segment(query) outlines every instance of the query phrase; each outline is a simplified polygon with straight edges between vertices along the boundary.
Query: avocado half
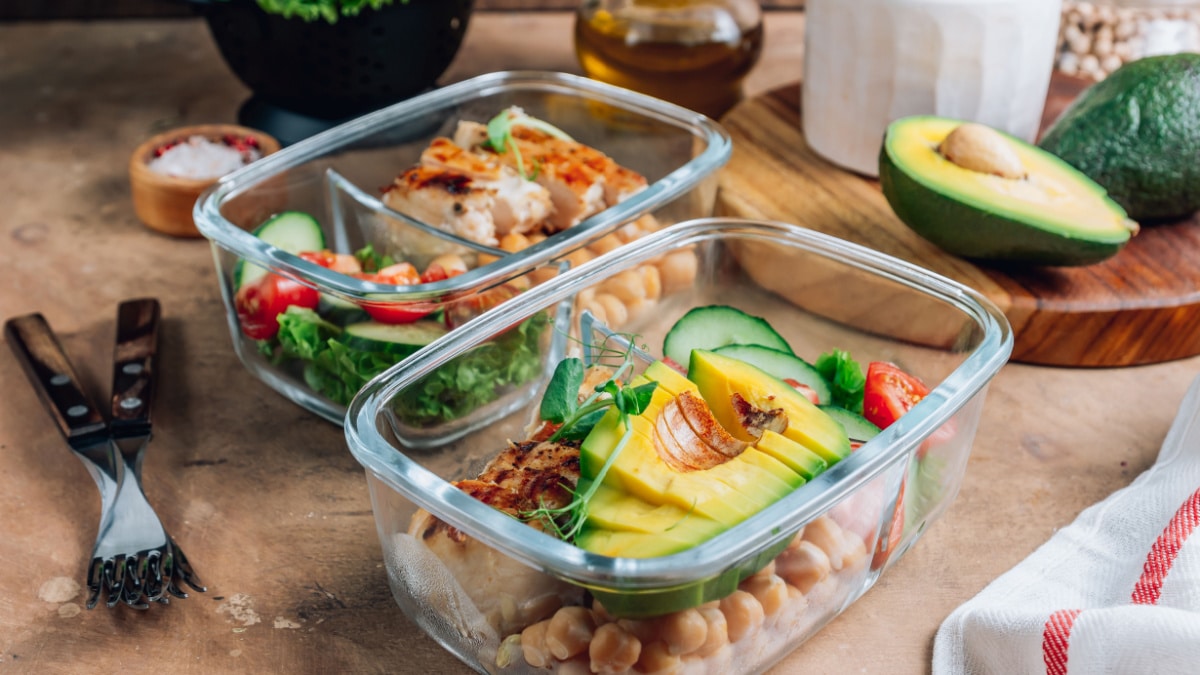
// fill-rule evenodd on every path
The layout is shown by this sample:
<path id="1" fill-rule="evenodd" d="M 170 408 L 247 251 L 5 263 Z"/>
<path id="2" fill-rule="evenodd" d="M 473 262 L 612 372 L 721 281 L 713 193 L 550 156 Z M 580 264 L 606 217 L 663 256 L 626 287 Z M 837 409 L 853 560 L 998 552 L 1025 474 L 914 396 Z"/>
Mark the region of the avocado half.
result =
<path id="1" fill-rule="evenodd" d="M 944 157 L 939 150 L 943 140 L 963 121 L 931 116 L 912 116 L 893 121 L 887 129 L 880 156 L 880 177 L 883 193 L 899 218 L 918 234 L 950 253 L 968 258 L 1061 266 L 1080 266 L 1102 261 L 1118 253 L 1138 227 L 1098 184 L 1054 155 L 1005 134 L 1026 172 L 1025 178 L 1013 179 L 964 168 Z"/>

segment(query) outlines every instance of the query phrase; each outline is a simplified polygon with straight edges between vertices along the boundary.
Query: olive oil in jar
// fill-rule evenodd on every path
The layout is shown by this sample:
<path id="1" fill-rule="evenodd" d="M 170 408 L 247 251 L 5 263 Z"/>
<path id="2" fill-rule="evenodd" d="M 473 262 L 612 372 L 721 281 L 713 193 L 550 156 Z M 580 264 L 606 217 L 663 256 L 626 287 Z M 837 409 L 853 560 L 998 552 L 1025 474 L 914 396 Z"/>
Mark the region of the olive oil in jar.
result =
<path id="1" fill-rule="evenodd" d="M 585 0 L 577 14 L 575 30 L 575 47 L 582 68 L 589 77 L 667 100 L 716 118 L 742 99 L 742 82 L 761 55 L 763 34 L 761 10 L 756 0 Z"/>

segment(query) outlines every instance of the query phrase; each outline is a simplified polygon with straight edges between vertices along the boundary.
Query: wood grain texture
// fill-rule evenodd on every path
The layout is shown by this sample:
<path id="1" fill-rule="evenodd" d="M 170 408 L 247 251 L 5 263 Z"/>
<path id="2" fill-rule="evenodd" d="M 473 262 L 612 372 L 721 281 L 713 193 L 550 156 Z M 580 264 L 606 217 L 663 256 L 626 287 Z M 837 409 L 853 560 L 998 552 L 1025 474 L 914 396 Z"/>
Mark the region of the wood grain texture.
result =
<path id="1" fill-rule="evenodd" d="M 840 169 L 821 158 L 805 143 L 800 124 L 799 85 L 789 85 L 748 100 L 737 107 L 722 120 L 734 138 L 734 154 L 722 175 L 718 209 L 721 215 L 784 220 L 858 243 L 921 266 L 974 288 L 997 304 L 1012 323 L 1015 339 L 1013 361 L 1054 366 L 1127 366 L 1167 361 L 1200 354 L 1200 223 L 1197 219 L 1147 226 L 1117 256 L 1101 263 L 1076 269 L 976 263 L 947 254 L 913 232 L 894 215 L 877 182 Z M 1083 80 L 1055 77 L 1044 115 L 1044 125 L 1053 120 L 1086 85 Z"/>

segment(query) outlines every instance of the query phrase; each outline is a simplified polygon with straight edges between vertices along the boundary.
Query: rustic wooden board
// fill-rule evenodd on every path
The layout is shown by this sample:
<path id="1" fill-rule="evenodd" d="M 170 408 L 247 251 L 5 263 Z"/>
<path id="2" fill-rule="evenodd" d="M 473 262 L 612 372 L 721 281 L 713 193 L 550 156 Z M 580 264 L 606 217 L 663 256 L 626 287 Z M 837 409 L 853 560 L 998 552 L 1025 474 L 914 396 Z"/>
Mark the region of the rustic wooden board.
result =
<path id="1" fill-rule="evenodd" d="M 994 301 L 1012 322 L 1015 339 L 1013 361 L 1055 366 L 1123 366 L 1161 362 L 1200 354 L 1200 221 L 1195 217 L 1187 221 L 1147 226 L 1114 259 L 1082 268 L 993 266 L 948 255 L 916 234 L 895 217 L 875 181 L 840 169 L 818 156 L 805 142 L 799 122 L 800 87 L 796 83 L 743 102 L 722 120 L 734 139 L 733 157 L 721 176 L 718 211 L 721 215 L 779 220 L 821 231 L 912 262 L 970 286 Z M 1081 80 L 1055 76 L 1043 120 L 1049 123 L 1087 84 Z"/>

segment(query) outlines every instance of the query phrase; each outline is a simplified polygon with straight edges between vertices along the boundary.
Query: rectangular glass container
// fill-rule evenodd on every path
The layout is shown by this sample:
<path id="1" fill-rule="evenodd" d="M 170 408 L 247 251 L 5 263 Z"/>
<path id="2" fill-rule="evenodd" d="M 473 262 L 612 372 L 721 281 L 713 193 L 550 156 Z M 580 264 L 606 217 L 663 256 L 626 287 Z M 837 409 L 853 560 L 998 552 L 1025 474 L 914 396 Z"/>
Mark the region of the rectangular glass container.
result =
<path id="1" fill-rule="evenodd" d="M 451 334 L 368 384 L 350 406 L 345 424 L 346 442 L 366 472 L 392 594 L 408 616 L 458 658 L 482 673 L 597 672 L 628 667 L 639 673 L 681 667 L 684 672 L 759 672 L 801 644 L 869 588 L 949 505 L 959 489 L 990 381 L 1006 361 L 1013 345 L 1010 327 L 1000 310 L 973 290 L 896 259 L 813 231 L 778 223 L 703 218 L 673 226 L 569 271 L 486 314 L 468 329 Z M 429 443 L 412 438 L 396 404 L 420 392 L 428 376 L 468 356 L 490 333 L 540 315 L 552 318 L 569 354 L 588 352 L 596 321 L 586 300 L 626 273 L 682 256 L 693 262 L 671 268 L 684 275 L 650 312 L 640 313 L 621 328 L 654 359 L 661 355 L 664 336 L 680 316 L 697 306 L 727 305 L 766 319 L 800 357 L 811 361 L 833 348 L 847 351 L 861 363 L 890 361 L 929 384 L 930 393 L 894 423 L 827 470 L 726 531 L 678 554 L 644 558 L 610 557 L 579 549 L 477 500 L 451 482 L 474 478 L 508 443 L 525 439 L 561 350 L 548 345 L 541 378 L 521 402 Z"/>
<path id="2" fill-rule="evenodd" d="M 351 349 L 354 364 L 333 372 L 317 372 L 316 360 L 333 361 L 328 356 L 305 360 L 245 335 L 236 310 L 237 277 L 242 266 L 253 264 L 320 292 L 319 314 L 337 324 L 345 323 L 345 313 L 369 301 L 380 307 L 401 307 L 416 302 L 436 316 L 457 315 L 460 320 L 445 322 L 454 329 L 481 309 L 554 275 L 563 259 L 580 262 L 618 246 L 660 226 L 711 214 L 716 190 L 715 171 L 728 160 L 730 138 L 718 124 L 694 112 L 643 95 L 568 74 L 535 72 L 502 72 L 480 76 L 408 100 L 354 120 L 282 150 L 222 179 L 197 200 L 194 215 L 199 231 L 210 239 L 230 330 L 238 357 L 253 374 L 293 401 L 339 424 L 354 390 L 388 362 Z M 453 136 L 458 121 L 486 122 L 511 105 L 550 123 L 647 178 L 648 187 L 568 228 L 538 241 L 501 241 L 497 247 L 464 240 L 387 206 L 382 197 L 397 175 L 416 163 L 433 138 Z M 424 269 L 437 255 L 454 254 L 465 262 L 468 272 L 445 280 L 409 285 L 377 283 L 337 273 L 257 238 L 254 231 L 276 213 L 301 210 L 318 220 L 328 250 L 350 254 L 366 246 Z"/>

